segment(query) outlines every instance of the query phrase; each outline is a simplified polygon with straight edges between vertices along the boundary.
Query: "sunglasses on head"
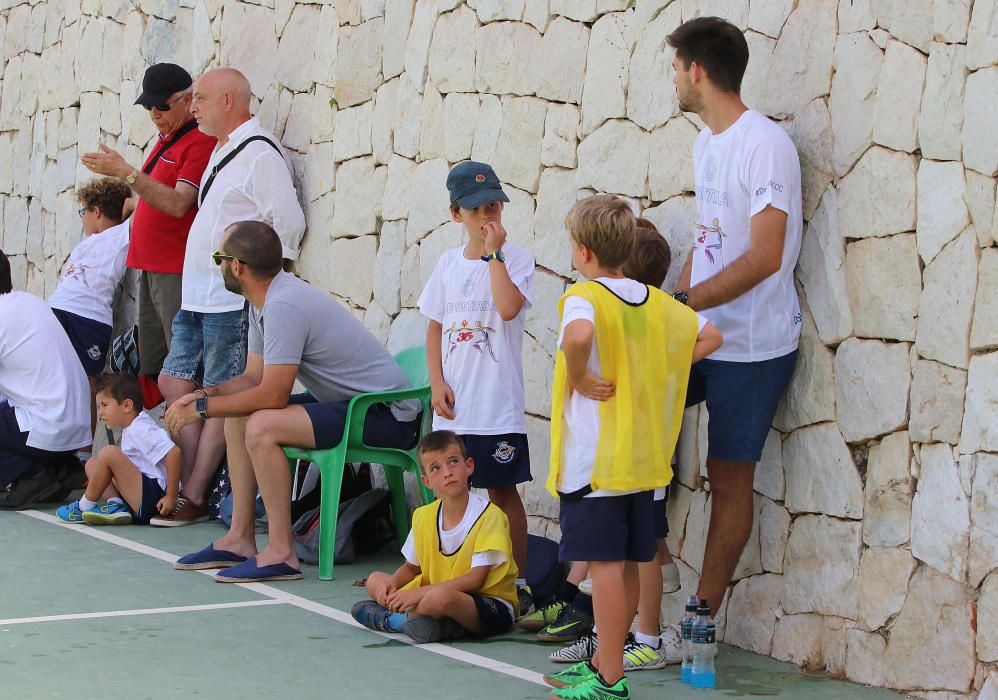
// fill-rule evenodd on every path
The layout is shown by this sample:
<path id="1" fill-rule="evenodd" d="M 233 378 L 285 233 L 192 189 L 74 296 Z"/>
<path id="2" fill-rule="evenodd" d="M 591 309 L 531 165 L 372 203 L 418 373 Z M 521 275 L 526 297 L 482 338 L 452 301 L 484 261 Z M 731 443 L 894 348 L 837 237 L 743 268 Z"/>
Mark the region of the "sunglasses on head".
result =
<path id="1" fill-rule="evenodd" d="M 216 266 L 220 266 L 224 260 L 228 260 L 241 262 L 243 264 L 248 264 L 243 260 L 237 257 L 225 254 L 219 251 L 215 251 L 211 256 L 212 260 Z"/>

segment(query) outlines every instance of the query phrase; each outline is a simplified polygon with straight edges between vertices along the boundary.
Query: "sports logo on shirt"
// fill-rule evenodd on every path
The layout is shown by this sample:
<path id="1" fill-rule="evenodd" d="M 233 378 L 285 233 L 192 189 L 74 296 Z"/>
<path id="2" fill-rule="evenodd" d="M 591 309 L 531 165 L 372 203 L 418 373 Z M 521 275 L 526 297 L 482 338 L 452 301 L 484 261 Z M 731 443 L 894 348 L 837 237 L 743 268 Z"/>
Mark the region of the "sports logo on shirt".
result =
<path id="1" fill-rule="evenodd" d="M 89 287 L 87 280 L 87 271 L 91 266 L 79 263 L 70 263 L 65 268 L 60 279 L 63 280 L 70 278 L 79 280 L 84 286 Z"/>
<path id="2" fill-rule="evenodd" d="M 470 347 L 482 354 L 490 357 L 493 361 L 498 362 L 491 340 L 491 334 L 496 333 L 495 329 L 484 325 L 480 321 L 476 321 L 473 327 L 464 319 L 459 326 L 453 321 L 450 328 L 444 330 L 447 342 L 447 351 L 443 360 L 445 364 L 452 353 L 462 347 Z"/>
<path id="3" fill-rule="evenodd" d="M 714 218 L 710 227 L 700 223 L 695 223 L 695 237 L 694 248 L 703 250 L 704 255 L 712 265 L 720 264 L 723 269 L 724 265 L 723 254 L 723 238 L 728 236 L 722 229 L 718 219 Z M 715 260 L 715 256 L 720 259 L 719 263 Z"/>
<path id="4" fill-rule="evenodd" d="M 498 441 L 496 449 L 492 454 L 493 459 L 502 464 L 508 464 L 515 458 L 517 450 L 516 446 L 510 445 L 508 441 Z"/>
<path id="5" fill-rule="evenodd" d="M 95 344 L 86 350 L 88 356 L 93 360 L 97 361 L 101 358 L 103 353 L 98 345 Z"/>
<path id="6" fill-rule="evenodd" d="M 705 160 L 703 176 L 705 182 L 712 182 L 716 174 L 716 160 L 714 156 L 710 156 Z"/>
<path id="7" fill-rule="evenodd" d="M 472 295 L 475 291 L 476 281 L 473 276 L 469 276 L 465 281 L 462 287 L 461 292 L 462 297 L 468 297 Z"/>

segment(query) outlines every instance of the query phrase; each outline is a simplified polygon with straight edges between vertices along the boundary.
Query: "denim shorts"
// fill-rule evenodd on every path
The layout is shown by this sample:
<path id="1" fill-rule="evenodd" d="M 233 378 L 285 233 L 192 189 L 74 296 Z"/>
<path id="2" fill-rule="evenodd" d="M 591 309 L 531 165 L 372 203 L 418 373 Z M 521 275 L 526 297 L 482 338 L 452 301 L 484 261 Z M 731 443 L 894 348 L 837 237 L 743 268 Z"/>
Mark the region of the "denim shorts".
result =
<path id="1" fill-rule="evenodd" d="M 627 561 L 644 562 L 651 561 L 657 553 L 656 537 L 652 523 L 654 518 L 653 491 L 643 491 L 635 493 L 615 496 L 587 497 L 570 500 L 563 497 L 560 501 L 560 521 L 562 536 L 559 546 L 559 559 L 564 562 L 583 561 Z"/>
<path id="2" fill-rule="evenodd" d="M 685 406 L 691 406 L 705 400 L 708 413 L 708 458 L 737 462 L 758 462 L 780 400 L 793 374 L 797 356 L 796 350 L 786 355 L 759 362 L 738 362 L 704 359 L 692 366 Z"/>
<path id="3" fill-rule="evenodd" d="M 172 337 L 169 352 L 163 364 L 162 374 L 180 379 L 193 381 L 206 387 L 220 385 L 244 372 L 246 361 L 248 322 L 247 313 L 245 309 L 218 313 L 201 313 L 181 309 L 174 318 L 172 326 Z"/>

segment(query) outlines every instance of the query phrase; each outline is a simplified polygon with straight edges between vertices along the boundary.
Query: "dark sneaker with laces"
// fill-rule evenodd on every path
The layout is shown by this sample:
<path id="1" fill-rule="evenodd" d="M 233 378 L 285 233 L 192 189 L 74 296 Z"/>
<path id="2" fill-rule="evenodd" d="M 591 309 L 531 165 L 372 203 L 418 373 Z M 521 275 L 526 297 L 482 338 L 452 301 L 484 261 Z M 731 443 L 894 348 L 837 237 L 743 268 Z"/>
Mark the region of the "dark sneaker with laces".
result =
<path id="1" fill-rule="evenodd" d="M 369 629 L 386 632 L 398 632 L 399 630 L 391 628 L 389 624 L 389 619 L 392 615 L 391 611 L 372 600 L 357 601 L 353 606 L 351 612 L 352 617 L 358 622 Z"/>
<path id="2" fill-rule="evenodd" d="M 556 619 L 538 632 L 537 640 L 542 642 L 567 643 L 577 640 L 592 628 L 594 621 L 592 617 L 586 613 L 571 605 L 567 605 L 560 613 Z"/>
<path id="3" fill-rule="evenodd" d="M 172 512 L 164 516 L 155 516 L 149 520 L 149 525 L 161 527 L 175 527 L 188 525 L 208 520 L 208 511 L 206 505 L 198 506 L 182 494 L 177 500 L 176 505 Z"/>
<path id="4" fill-rule="evenodd" d="M 516 625 L 520 628 L 527 631 L 536 632 L 540 630 L 556 620 L 563 610 L 569 603 L 558 600 L 536 609 L 534 612 L 522 617 L 517 621 Z"/>
<path id="5" fill-rule="evenodd" d="M 456 639 L 464 636 L 466 632 L 460 624 L 451 618 L 434 618 L 423 615 L 412 615 L 403 625 L 403 632 L 417 643 L 430 643 Z"/>
<path id="6" fill-rule="evenodd" d="M 558 663 L 575 663 L 588 660 L 593 657 L 598 646 L 598 640 L 594 631 L 589 630 L 573 644 L 558 650 L 549 655 L 549 660 Z"/>
<path id="7" fill-rule="evenodd" d="M 531 588 L 526 585 L 522 586 L 517 586 L 518 611 L 517 619 L 524 617 L 530 614 L 534 611 L 534 602 Z"/>

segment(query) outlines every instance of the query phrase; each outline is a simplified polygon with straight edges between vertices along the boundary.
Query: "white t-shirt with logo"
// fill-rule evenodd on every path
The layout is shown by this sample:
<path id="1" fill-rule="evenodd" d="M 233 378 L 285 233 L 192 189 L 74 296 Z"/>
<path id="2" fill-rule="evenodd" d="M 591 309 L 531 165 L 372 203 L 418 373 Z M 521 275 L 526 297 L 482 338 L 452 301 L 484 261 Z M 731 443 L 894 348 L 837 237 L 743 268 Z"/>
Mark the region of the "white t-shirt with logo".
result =
<path id="1" fill-rule="evenodd" d="M 595 462 L 600 428 L 600 401 L 588 398 L 573 390 L 564 400 L 563 409 L 562 467 L 557 490 L 562 493 L 572 493 L 590 485 Z M 560 349 L 567 324 L 577 320 L 586 320 L 596 328 L 595 309 L 589 301 L 578 296 L 568 296 L 563 307 L 561 326 L 558 343 Z M 639 304 L 646 300 L 649 292 L 646 285 L 627 278 L 602 278 L 595 279 L 620 298 L 631 304 Z M 587 367 L 594 374 L 601 377 L 601 367 L 595 334 Z M 616 491 L 604 489 L 591 492 L 585 497 L 596 497 L 626 495 L 637 491 Z M 698 313 L 698 334 L 708 322 L 706 318 Z"/>
<path id="2" fill-rule="evenodd" d="M 488 262 L 465 259 L 462 247 L 449 250 L 442 255 L 418 301 L 421 314 L 442 324 L 441 358 L 444 379 L 454 393 L 453 421 L 434 414 L 433 429 L 451 430 L 459 434 L 492 435 L 526 432 L 524 409 L 524 385 L 521 352 L 526 313 L 531 301 L 531 279 L 535 268 L 534 257 L 530 252 L 507 243 L 503 248 L 510 278 L 526 300 L 518 315 L 510 321 L 503 321 L 493 303 Z"/>
<path id="3" fill-rule="evenodd" d="M 128 220 L 98 233 L 87 235 L 72 251 L 62 271 L 59 282 L 49 301 L 51 307 L 106 324 L 112 325 L 112 302 L 115 291 L 125 273 L 130 231 Z"/>
<path id="4" fill-rule="evenodd" d="M 697 207 L 692 256 L 691 287 L 710 278 L 743 255 L 751 246 L 750 219 L 769 205 L 788 214 L 781 269 L 738 298 L 702 312 L 724 335 L 724 344 L 710 359 L 744 362 L 762 361 L 786 355 L 797 348 L 801 327 L 801 314 L 793 277 L 801 245 L 803 223 L 800 166 L 796 149 L 787 134 L 776 124 L 756 111 L 748 110 L 724 132 L 714 135 L 707 127 L 701 131 L 694 144 L 694 167 Z"/>
<path id="5" fill-rule="evenodd" d="M 128 427 L 123 429 L 121 439 L 121 450 L 144 475 L 157 481 L 162 489 L 167 490 L 167 473 L 165 457 L 175 446 L 168 433 L 145 412 L 140 412 Z"/>

